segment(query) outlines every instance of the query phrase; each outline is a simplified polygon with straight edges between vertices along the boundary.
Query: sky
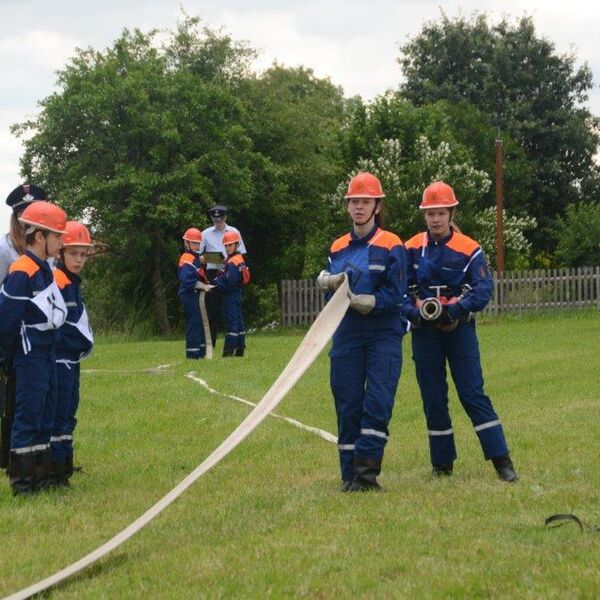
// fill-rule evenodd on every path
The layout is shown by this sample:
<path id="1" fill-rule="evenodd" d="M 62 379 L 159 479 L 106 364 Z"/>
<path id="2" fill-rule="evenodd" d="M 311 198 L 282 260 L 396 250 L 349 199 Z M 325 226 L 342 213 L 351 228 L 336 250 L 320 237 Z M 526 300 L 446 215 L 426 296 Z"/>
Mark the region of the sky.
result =
<path id="1" fill-rule="evenodd" d="M 10 212 L 2 200 L 20 183 L 19 160 L 23 151 L 20 141 L 11 134 L 9 126 L 37 115 L 38 102 L 55 91 L 56 71 L 63 68 L 77 47 L 93 47 L 99 50 L 111 46 L 123 29 L 173 29 L 183 9 L 189 15 L 199 16 L 212 30 L 220 28 L 237 40 L 245 40 L 260 53 L 254 65 L 257 73 L 267 68 L 275 61 L 289 67 L 302 65 L 311 68 L 317 77 L 329 77 L 333 83 L 342 87 L 347 96 L 360 95 L 367 101 L 389 89 L 395 89 L 402 83 L 402 73 L 397 61 L 400 46 L 419 33 L 425 22 L 439 19 L 442 12 L 451 17 L 485 11 L 494 21 L 526 15 L 533 17 L 539 35 L 551 40 L 559 53 L 574 52 L 580 64 L 587 61 L 594 75 L 594 86 L 587 104 L 593 114 L 600 115 L 600 46 L 597 42 L 597 25 L 600 21 L 600 6 L 585 0 L 529 0 L 494 2 L 486 0 L 421 0 L 226 0 L 0 0 L 0 22 L 4 23 L 0 36 L 0 232 L 7 232 Z"/>

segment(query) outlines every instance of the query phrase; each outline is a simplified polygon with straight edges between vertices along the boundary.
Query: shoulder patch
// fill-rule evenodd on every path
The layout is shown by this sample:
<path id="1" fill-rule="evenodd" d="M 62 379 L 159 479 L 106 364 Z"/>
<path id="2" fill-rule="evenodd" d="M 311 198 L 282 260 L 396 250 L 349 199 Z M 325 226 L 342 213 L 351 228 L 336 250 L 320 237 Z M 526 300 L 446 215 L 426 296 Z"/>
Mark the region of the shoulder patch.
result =
<path id="1" fill-rule="evenodd" d="M 348 247 L 349 243 L 350 243 L 351 237 L 350 233 L 348 233 L 334 241 L 331 247 L 330 252 L 336 252 Z"/>
<path id="2" fill-rule="evenodd" d="M 369 243 L 369 245 L 381 247 L 385 248 L 389 250 L 396 246 L 402 246 L 403 244 L 402 240 L 395 234 L 391 232 L 383 230 L 379 230 L 381 231 L 376 232 L 372 239 Z"/>
<path id="3" fill-rule="evenodd" d="M 454 232 L 454 234 L 446 245 L 448 247 L 455 251 L 459 252 L 468 256 L 471 256 L 474 252 L 480 248 L 479 244 L 474 240 L 463 234 L 462 233 Z"/>
<path id="4" fill-rule="evenodd" d="M 64 289 L 66 286 L 71 284 L 71 282 L 67 275 L 59 268 L 54 268 L 53 270 L 54 280 L 57 285 L 60 289 Z"/>
<path id="5" fill-rule="evenodd" d="M 235 254 L 229 261 L 230 263 L 235 265 L 237 266 L 245 264 L 242 255 L 238 254 Z"/>
<path id="6" fill-rule="evenodd" d="M 419 233 L 418 233 L 409 239 L 405 244 L 405 245 L 407 249 L 417 249 L 422 247 L 423 243 L 423 232 Z"/>
<path id="7" fill-rule="evenodd" d="M 22 255 L 10 265 L 9 270 L 9 274 L 18 271 L 25 272 L 30 278 L 41 269 L 38 264 L 32 259 L 26 255 Z"/>
<path id="8" fill-rule="evenodd" d="M 194 255 L 186 252 L 187 253 L 182 254 L 179 260 L 179 262 L 178 266 L 180 267 L 184 265 L 185 264 L 192 264 L 192 267 L 195 259 Z"/>

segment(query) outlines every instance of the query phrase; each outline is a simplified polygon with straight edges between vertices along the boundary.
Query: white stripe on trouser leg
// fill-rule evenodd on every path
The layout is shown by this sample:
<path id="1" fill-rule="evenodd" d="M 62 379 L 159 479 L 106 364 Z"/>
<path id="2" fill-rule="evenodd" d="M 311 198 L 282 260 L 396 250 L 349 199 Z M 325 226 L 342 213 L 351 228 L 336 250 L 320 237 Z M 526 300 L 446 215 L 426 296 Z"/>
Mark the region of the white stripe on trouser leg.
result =
<path id="1" fill-rule="evenodd" d="M 361 435 L 372 436 L 381 438 L 386 440 L 388 439 L 388 435 L 384 432 L 379 431 L 372 429 L 361 429 L 360 431 Z"/>
<path id="2" fill-rule="evenodd" d="M 501 425 L 499 420 L 493 420 L 495 421 L 491 421 L 475 426 L 474 425 L 474 430 L 477 432 L 493 427 Z"/>
<path id="3" fill-rule="evenodd" d="M 444 430 L 428 430 L 428 434 L 431 436 L 442 436 L 451 435 L 453 434 L 453 430 L 451 427 L 450 429 Z"/>
<path id="4" fill-rule="evenodd" d="M 355 445 L 353 444 L 338 444 L 338 450 L 343 451 L 351 451 L 355 449 Z"/>

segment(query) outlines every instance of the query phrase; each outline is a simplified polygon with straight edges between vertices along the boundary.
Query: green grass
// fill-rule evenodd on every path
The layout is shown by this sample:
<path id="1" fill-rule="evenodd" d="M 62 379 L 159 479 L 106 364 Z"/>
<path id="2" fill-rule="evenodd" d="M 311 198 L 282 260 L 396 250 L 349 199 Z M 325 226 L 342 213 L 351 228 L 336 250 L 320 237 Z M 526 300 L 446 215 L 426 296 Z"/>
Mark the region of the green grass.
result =
<path id="1" fill-rule="evenodd" d="M 503 318 L 479 325 L 486 388 L 500 414 L 521 480 L 513 486 L 496 480 L 492 466 L 483 460 L 476 436 L 453 393 L 451 401 L 459 456 L 454 477 L 436 481 L 430 477 L 426 432 L 407 336 L 404 349 L 404 363 L 381 480 L 386 492 L 379 494 L 340 494 L 336 448 L 324 440 L 269 417 L 252 435 L 141 532 L 110 555 L 52 592 L 52 598 L 261 598 L 265 597 L 526 598 L 596 598 L 600 592 L 600 536 L 569 525 L 553 530 L 544 529 L 544 518 L 556 512 L 573 512 L 587 522 L 600 525 L 600 417 L 600 313 L 588 311 L 551 318 Z M 45 493 L 31 500 L 11 498 L 7 479 L 0 480 L 0 596 L 21 589 L 81 558 L 128 525 L 194 469 L 248 414 L 249 407 L 212 394 L 184 376 L 193 369 L 215 389 L 258 402 L 301 341 L 301 332 L 250 336 L 247 358 L 196 362 L 183 359 L 183 342 L 101 342 L 83 368 L 109 371 L 82 374 L 82 402 L 76 434 L 76 460 L 85 471 L 75 474 L 71 490 Z M 324 353 L 277 409 L 279 413 L 335 433 L 335 418 L 328 380 L 328 359 Z M 171 362 L 165 373 L 135 371 Z"/>

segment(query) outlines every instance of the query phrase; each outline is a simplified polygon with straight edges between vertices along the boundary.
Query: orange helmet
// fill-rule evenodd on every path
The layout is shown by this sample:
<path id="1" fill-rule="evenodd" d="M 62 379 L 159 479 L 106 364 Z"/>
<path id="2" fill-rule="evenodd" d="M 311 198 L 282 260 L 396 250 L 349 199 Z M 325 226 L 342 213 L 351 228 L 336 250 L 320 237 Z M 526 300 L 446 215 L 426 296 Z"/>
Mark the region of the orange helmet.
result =
<path id="1" fill-rule="evenodd" d="M 344 199 L 357 198 L 382 198 L 385 196 L 379 179 L 370 173 L 366 172 L 360 172 L 350 180 L 347 193 Z"/>
<path id="2" fill-rule="evenodd" d="M 30 225 L 35 229 L 39 229 L 46 230 L 58 233 L 64 233 L 66 228 L 67 218 L 66 212 L 56 205 L 46 201 L 37 201 L 29 204 L 18 218 L 19 222 Z"/>
<path id="3" fill-rule="evenodd" d="M 239 232 L 235 231 L 228 231 L 224 233 L 222 240 L 223 245 L 242 242 L 241 241 L 241 240 Z"/>
<path id="4" fill-rule="evenodd" d="M 425 188 L 419 208 L 423 210 L 427 209 L 442 208 L 450 208 L 459 204 L 456 198 L 453 190 L 451 186 L 442 181 L 436 181 Z"/>
<path id="5" fill-rule="evenodd" d="M 202 234 L 200 230 L 196 228 L 192 227 L 187 229 L 181 238 L 189 242 L 198 242 L 198 243 L 202 241 Z"/>
<path id="6" fill-rule="evenodd" d="M 93 246 L 93 244 L 90 233 L 87 227 L 81 223 L 76 221 L 68 221 L 66 224 L 66 229 L 63 238 L 63 247 L 74 246 Z"/>

